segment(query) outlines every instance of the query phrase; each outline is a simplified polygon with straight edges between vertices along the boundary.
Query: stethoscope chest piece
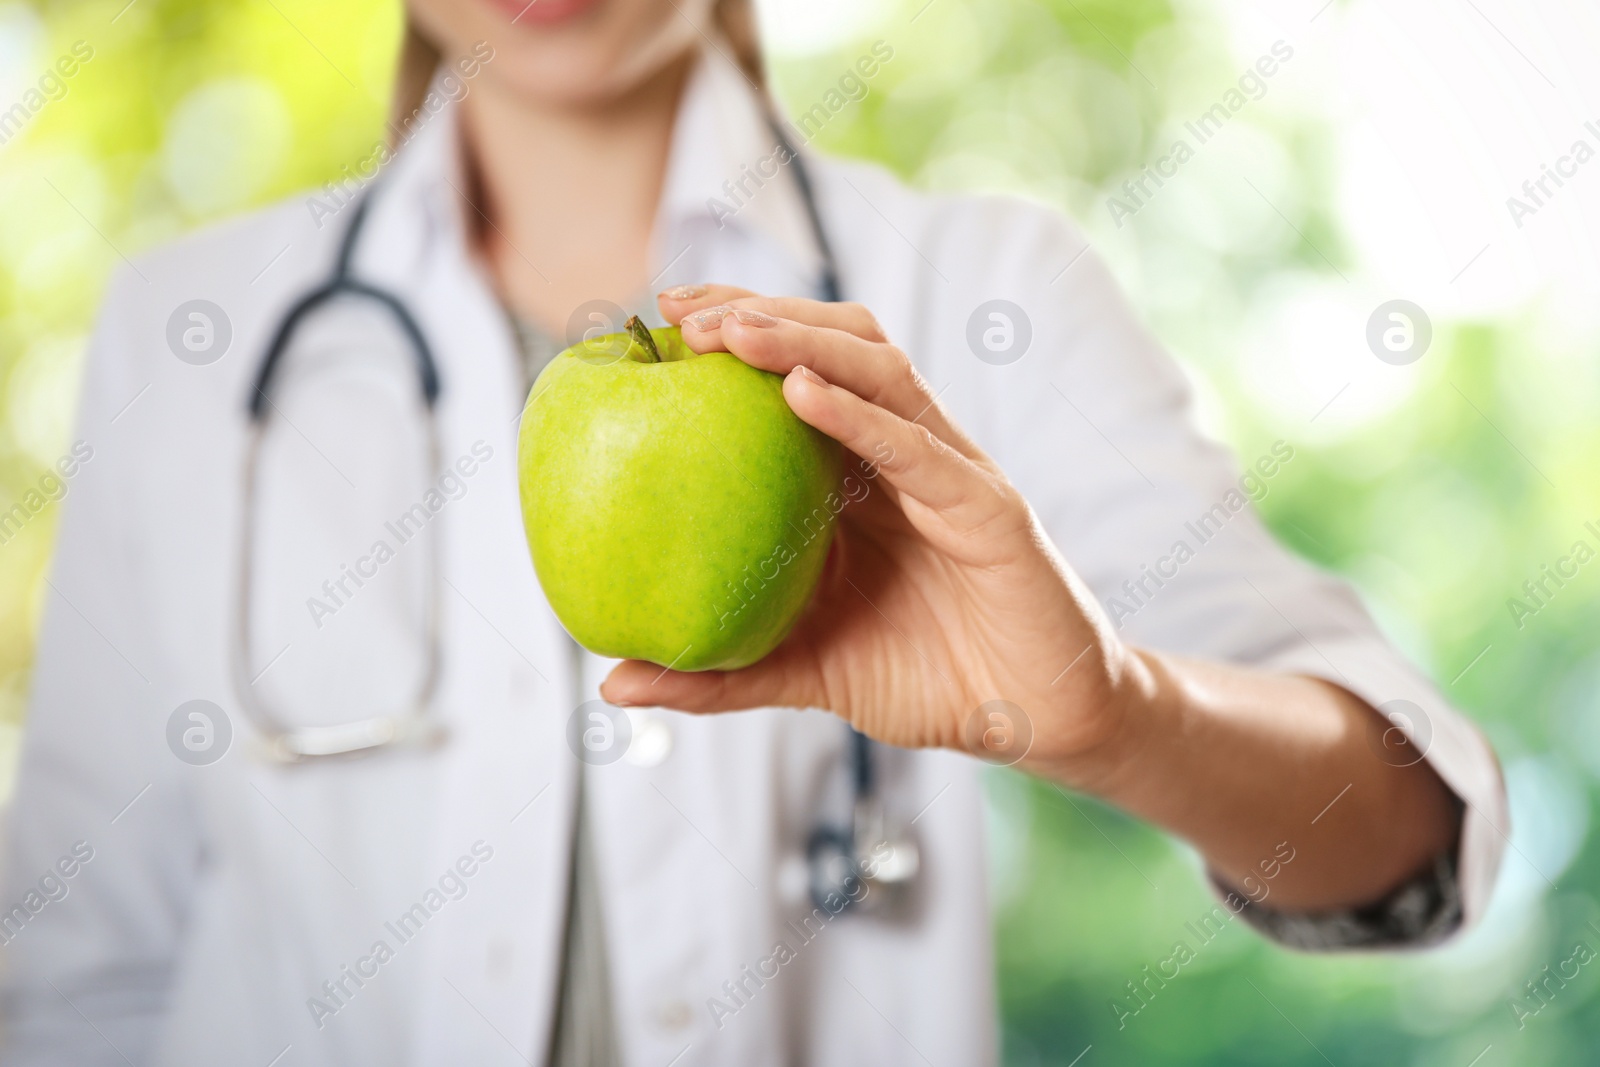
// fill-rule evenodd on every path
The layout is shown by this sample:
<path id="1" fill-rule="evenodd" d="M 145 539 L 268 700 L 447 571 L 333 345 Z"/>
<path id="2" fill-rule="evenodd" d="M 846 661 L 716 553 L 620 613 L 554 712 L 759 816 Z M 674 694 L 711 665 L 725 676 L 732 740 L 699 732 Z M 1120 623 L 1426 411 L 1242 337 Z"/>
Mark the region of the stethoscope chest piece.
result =
<path id="1" fill-rule="evenodd" d="M 921 851 L 909 829 L 892 824 L 877 793 L 872 740 L 851 729 L 850 742 L 854 800 L 848 828 L 820 825 L 813 831 L 807 844 L 808 887 L 813 905 L 835 915 L 847 909 L 852 913 L 881 917 L 901 910 L 921 867 Z"/>

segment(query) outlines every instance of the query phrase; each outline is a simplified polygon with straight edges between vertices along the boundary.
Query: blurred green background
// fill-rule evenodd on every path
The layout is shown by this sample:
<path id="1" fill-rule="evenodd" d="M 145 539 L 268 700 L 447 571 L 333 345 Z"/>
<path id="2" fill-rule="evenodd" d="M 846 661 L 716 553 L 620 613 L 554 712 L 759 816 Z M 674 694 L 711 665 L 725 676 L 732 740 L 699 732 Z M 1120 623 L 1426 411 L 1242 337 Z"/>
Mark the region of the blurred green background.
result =
<path id="1" fill-rule="evenodd" d="M 1403 3 L 1231 3 L 1221 0 L 774 0 L 762 8 L 777 93 L 795 114 L 819 100 L 874 39 L 896 49 L 865 97 L 829 121 L 817 143 L 833 152 L 878 160 L 924 188 L 1006 190 L 1053 203 L 1079 220 L 1148 322 L 1192 372 L 1207 428 L 1249 456 L 1284 437 L 1301 457 L 1261 505 L 1275 532 L 1304 556 L 1353 580 L 1392 634 L 1491 735 L 1506 765 L 1516 827 L 1498 892 L 1483 926 L 1442 953 L 1313 959 L 1270 947 L 1235 922 L 1122 1030 L 1110 1004 L 1210 906 L 1193 855 L 1115 812 L 1000 771 L 990 781 L 1006 1063 L 1017 1064 L 1389 1064 L 1447 1067 L 1600 1063 L 1599 966 L 1586 967 L 1533 1018 L 1525 985 L 1569 958 L 1577 941 L 1600 951 L 1600 912 L 1592 898 L 1600 861 L 1587 833 L 1600 769 L 1594 577 L 1587 568 L 1519 629 L 1505 603 L 1600 518 L 1594 495 L 1600 361 L 1582 188 L 1517 230 L 1503 201 L 1578 134 L 1584 109 L 1560 91 L 1559 25 Z M 93 1 L 0 4 L 0 110 L 23 100 L 52 62 L 81 39 L 94 51 L 61 93 L 0 136 L 0 510 L 23 497 L 70 444 L 72 407 L 85 340 L 106 274 L 120 259 L 200 224 L 323 183 L 368 153 L 380 133 L 400 20 L 395 0 Z M 0 547 L 0 790 L 8 794 L 54 520 L 52 507 Z M 1293 55 L 1132 217 L 1114 218 L 1107 201 L 1172 143 L 1280 41 Z M 1432 318 L 1432 347 L 1406 367 L 1379 362 L 1365 341 L 1368 316 L 1396 296 L 1418 302 Z"/>

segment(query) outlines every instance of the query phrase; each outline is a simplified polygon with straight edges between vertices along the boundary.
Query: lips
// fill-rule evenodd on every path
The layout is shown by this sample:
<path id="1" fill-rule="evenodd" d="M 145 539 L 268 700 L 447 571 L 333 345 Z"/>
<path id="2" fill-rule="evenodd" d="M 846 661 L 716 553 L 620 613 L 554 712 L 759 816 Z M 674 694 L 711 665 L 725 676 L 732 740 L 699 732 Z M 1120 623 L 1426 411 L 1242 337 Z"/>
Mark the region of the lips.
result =
<path id="1" fill-rule="evenodd" d="M 531 0 L 489 0 L 490 5 L 506 16 L 508 20 L 518 25 L 550 25 L 572 19 L 598 4 L 600 0 Z"/>

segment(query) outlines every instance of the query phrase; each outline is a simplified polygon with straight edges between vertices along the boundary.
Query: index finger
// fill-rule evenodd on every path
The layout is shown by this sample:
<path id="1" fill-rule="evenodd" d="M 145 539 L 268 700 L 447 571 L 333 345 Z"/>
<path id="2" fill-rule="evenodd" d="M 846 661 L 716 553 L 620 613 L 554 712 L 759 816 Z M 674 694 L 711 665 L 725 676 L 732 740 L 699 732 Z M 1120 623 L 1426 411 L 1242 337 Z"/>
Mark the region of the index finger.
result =
<path id="1" fill-rule="evenodd" d="M 708 284 L 678 286 L 658 294 L 658 307 L 667 323 L 678 324 L 691 315 L 724 307 L 747 308 L 812 326 L 839 330 L 873 342 L 884 342 L 887 337 L 873 314 L 861 304 L 850 302 L 828 302 L 799 297 L 780 297 L 764 296 L 740 287 Z M 693 347 L 698 351 L 718 350 L 720 346 L 714 329 L 700 332 Z"/>

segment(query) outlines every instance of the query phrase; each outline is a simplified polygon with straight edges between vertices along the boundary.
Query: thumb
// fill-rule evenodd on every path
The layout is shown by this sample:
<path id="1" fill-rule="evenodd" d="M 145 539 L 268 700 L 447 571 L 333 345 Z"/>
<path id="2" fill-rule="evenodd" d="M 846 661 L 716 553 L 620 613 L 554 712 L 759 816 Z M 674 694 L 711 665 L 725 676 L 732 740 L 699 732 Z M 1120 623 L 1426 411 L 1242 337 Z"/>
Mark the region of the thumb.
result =
<path id="1" fill-rule="evenodd" d="M 688 672 L 665 669 L 646 661 L 626 660 L 614 668 L 600 687 L 600 695 L 609 703 L 624 706 L 658 706 L 694 713 L 714 713 L 771 706 L 828 708 L 818 672 L 808 651 L 788 642 L 766 658 L 751 666 L 737 670 Z"/>

